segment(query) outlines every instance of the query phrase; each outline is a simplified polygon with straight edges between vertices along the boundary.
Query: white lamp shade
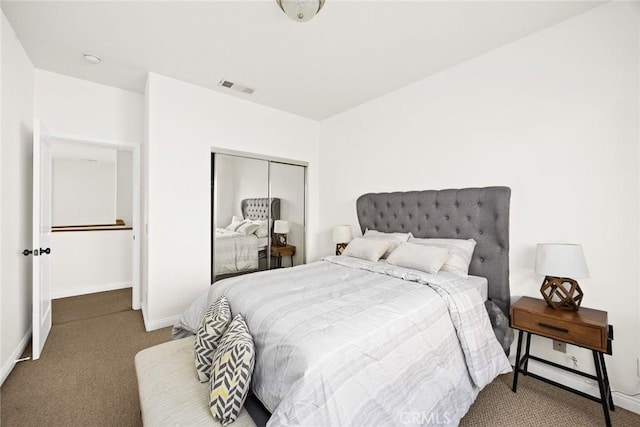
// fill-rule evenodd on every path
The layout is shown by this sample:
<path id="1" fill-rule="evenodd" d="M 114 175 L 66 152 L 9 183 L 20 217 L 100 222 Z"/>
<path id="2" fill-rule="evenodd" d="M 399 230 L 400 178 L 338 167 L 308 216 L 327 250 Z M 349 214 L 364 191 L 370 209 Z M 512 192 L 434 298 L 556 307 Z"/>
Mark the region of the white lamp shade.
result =
<path id="1" fill-rule="evenodd" d="M 569 278 L 573 279 L 588 278 L 589 274 L 582 246 L 577 244 L 571 244 L 543 243 L 537 245 L 535 272 L 542 275 L 563 278 Z"/>
<path id="2" fill-rule="evenodd" d="M 347 243 L 351 241 L 353 237 L 352 234 L 351 226 L 347 225 L 338 225 L 333 228 L 333 243 Z"/>
<path id="3" fill-rule="evenodd" d="M 279 234 L 284 234 L 289 233 L 290 230 L 288 221 L 284 220 L 276 220 L 274 224 L 274 233 Z"/>

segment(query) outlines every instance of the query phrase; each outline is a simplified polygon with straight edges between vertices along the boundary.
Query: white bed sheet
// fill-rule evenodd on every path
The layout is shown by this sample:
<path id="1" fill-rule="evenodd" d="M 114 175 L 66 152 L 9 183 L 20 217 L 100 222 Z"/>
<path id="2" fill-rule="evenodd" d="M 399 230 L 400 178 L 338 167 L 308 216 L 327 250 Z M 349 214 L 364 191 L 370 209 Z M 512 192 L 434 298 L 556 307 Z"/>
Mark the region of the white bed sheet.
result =
<path id="1" fill-rule="evenodd" d="M 268 244 L 268 237 L 264 237 L 262 238 L 258 238 L 258 249 L 261 250 L 266 249 Z"/>
<path id="2" fill-rule="evenodd" d="M 468 283 L 472 286 L 478 290 L 483 301 L 488 301 L 488 281 L 486 278 L 482 277 L 469 275 L 467 279 L 467 283 Z"/>

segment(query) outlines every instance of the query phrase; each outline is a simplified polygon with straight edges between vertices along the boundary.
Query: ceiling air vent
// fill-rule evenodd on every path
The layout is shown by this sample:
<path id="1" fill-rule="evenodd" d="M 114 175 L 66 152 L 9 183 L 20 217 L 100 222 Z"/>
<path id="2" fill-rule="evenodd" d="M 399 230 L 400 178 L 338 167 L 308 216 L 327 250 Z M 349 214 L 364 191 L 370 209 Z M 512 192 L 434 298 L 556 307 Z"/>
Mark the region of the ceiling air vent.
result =
<path id="1" fill-rule="evenodd" d="M 252 94 L 254 91 L 254 89 L 226 80 L 222 80 L 217 84 L 220 86 L 230 89 L 242 92 L 248 94 Z"/>

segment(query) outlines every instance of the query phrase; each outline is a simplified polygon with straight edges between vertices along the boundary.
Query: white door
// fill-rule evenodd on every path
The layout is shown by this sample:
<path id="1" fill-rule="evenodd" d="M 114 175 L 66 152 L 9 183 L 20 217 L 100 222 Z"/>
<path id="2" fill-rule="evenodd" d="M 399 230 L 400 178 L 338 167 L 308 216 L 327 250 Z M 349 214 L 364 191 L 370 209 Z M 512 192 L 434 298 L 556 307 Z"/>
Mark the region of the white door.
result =
<path id="1" fill-rule="evenodd" d="M 33 291 L 32 359 L 37 360 L 40 356 L 52 324 L 52 307 L 50 293 L 50 258 L 51 214 L 51 186 L 52 172 L 51 149 L 51 139 L 37 119 L 34 124 L 33 151 L 33 269 Z"/>

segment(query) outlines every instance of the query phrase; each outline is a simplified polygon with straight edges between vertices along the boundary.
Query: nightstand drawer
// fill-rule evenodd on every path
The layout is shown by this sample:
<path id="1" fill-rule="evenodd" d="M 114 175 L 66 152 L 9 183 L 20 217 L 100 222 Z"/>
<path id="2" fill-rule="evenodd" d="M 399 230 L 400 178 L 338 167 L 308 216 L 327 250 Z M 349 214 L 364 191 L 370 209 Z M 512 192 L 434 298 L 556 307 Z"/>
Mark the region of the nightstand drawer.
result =
<path id="1" fill-rule="evenodd" d="M 578 324 L 571 322 L 532 313 L 520 310 L 514 310 L 512 314 L 512 327 L 524 330 L 551 338 L 555 338 L 565 342 L 593 349 L 604 349 L 606 352 L 606 335 L 600 328 L 583 324 Z"/>

